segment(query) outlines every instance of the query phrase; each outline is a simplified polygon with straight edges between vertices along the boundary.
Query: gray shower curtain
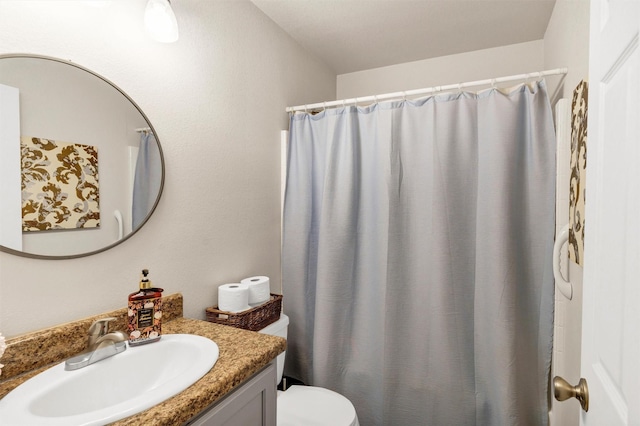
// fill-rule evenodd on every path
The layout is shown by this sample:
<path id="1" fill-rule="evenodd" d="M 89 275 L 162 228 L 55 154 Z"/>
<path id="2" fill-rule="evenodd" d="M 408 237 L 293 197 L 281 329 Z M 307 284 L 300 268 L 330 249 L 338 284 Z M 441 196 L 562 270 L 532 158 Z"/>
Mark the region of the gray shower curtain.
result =
<path id="1" fill-rule="evenodd" d="M 362 426 L 447 425 L 547 425 L 547 396 L 552 344 L 554 283 L 551 269 L 554 228 L 555 177 L 555 139 L 550 106 L 544 81 L 516 87 L 507 93 L 492 89 L 478 93 L 451 93 L 414 101 L 385 102 L 367 107 L 349 107 L 291 115 L 287 186 L 284 211 L 283 267 L 284 307 L 290 318 L 286 374 L 310 384 L 333 389 L 353 401 Z"/>
<path id="2" fill-rule="evenodd" d="M 159 146 L 156 139 L 155 135 L 150 132 L 143 132 L 141 136 L 134 177 L 132 208 L 132 229 L 135 230 L 144 223 L 151 211 L 158 197 L 162 180 L 162 163 Z"/>

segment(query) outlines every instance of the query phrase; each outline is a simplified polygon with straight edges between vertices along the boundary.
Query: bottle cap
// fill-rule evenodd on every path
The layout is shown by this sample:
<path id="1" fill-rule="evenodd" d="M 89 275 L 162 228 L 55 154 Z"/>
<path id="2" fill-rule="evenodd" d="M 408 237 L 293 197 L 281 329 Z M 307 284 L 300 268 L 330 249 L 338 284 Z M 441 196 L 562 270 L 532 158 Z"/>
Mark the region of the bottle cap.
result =
<path id="1" fill-rule="evenodd" d="M 153 288 L 152 287 L 151 281 L 147 278 L 149 273 L 148 269 L 143 269 L 142 272 L 142 277 L 140 281 L 139 288 L 142 290 Z"/>

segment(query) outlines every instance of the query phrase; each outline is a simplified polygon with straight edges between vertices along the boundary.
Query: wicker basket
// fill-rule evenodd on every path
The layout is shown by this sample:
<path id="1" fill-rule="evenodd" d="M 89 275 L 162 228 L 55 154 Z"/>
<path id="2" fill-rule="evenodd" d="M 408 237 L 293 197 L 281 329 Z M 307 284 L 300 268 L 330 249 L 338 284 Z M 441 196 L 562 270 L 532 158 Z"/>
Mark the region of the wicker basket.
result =
<path id="1" fill-rule="evenodd" d="M 261 305 L 242 312 L 234 313 L 220 310 L 216 307 L 210 307 L 206 309 L 206 316 L 208 321 L 216 323 L 253 331 L 257 331 L 278 320 L 280 317 L 283 295 L 271 294 L 270 300 Z"/>

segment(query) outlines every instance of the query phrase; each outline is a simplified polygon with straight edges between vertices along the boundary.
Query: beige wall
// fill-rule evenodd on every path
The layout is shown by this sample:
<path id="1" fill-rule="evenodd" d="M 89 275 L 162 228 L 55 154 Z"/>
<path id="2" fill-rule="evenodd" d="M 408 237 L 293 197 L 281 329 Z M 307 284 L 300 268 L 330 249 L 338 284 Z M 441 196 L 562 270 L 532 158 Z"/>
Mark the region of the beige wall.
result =
<path id="1" fill-rule="evenodd" d="M 572 91 L 582 79 L 588 78 L 589 25 L 589 0 L 557 0 L 544 37 L 544 66 L 548 68 L 568 67 L 568 73 L 564 78 L 558 77 L 548 77 L 549 92 L 552 96 L 552 105 L 560 98 L 565 97 L 571 99 Z"/>
<path id="2" fill-rule="evenodd" d="M 140 268 L 150 267 L 154 282 L 168 293 L 181 292 L 185 295 L 185 315 L 202 319 L 204 308 L 215 303 L 217 285 L 260 273 L 271 276 L 276 290 L 280 281 L 279 234 L 280 130 L 287 127 L 286 106 L 343 98 L 440 85 L 566 66 L 570 71 L 562 84 L 548 77 L 550 91 L 567 97 L 578 81 L 586 76 L 588 67 L 588 0 L 558 0 L 544 40 L 341 75 L 337 77 L 303 50 L 249 2 L 208 2 L 188 0 L 174 3 L 181 30 L 180 42 L 166 45 L 148 40 L 141 28 L 145 0 L 114 2 L 104 9 L 88 6 L 84 2 L 0 1 L 0 54 L 23 52 L 67 58 L 96 71 L 120 86 L 141 106 L 156 128 L 166 156 L 167 172 L 164 195 L 153 217 L 138 234 L 114 249 L 91 257 L 60 261 L 33 260 L 0 253 L 0 333 L 10 336 L 124 306 L 127 294 L 135 290 Z"/>
<path id="3" fill-rule="evenodd" d="M 543 70 L 544 62 L 543 40 L 529 42 L 441 57 L 406 63 L 346 74 L 338 75 L 337 80 L 337 99 L 343 99 L 355 97 L 373 95 L 459 83 L 532 72 Z"/>
<path id="4" fill-rule="evenodd" d="M 7 337 L 126 306 L 128 294 L 136 290 L 140 269 L 149 267 L 153 282 L 168 293 L 181 292 L 185 297 L 185 316 L 204 319 L 204 309 L 215 304 L 218 285 L 255 275 L 271 276 L 273 290 L 280 287 L 280 130 L 287 128 L 286 106 L 331 99 L 335 94 L 335 74 L 305 51 L 248 1 L 205 1 L 185 0 L 173 3 L 180 27 L 180 40 L 174 44 L 162 44 L 149 40 L 141 28 L 146 0 L 113 1 L 105 8 L 90 7 L 89 2 L 0 1 L 0 53 L 32 53 L 70 59 L 108 78 L 133 98 L 152 121 L 163 147 L 166 161 L 165 191 L 154 215 L 141 231 L 117 247 L 100 254 L 73 260 L 36 260 L 0 253 L 0 331 Z"/>
<path id="5" fill-rule="evenodd" d="M 581 80 L 588 78 L 589 26 L 589 0 L 557 0 L 555 7 L 544 38 L 544 62 L 546 68 L 567 67 L 569 71 L 564 78 L 556 77 L 548 77 L 549 91 L 552 95 L 552 105 L 559 99 L 566 98 L 571 101 L 573 90 Z M 573 296 L 571 302 L 560 294 L 556 295 L 554 350 L 553 356 L 552 375 L 560 375 L 571 383 L 576 383 L 580 380 L 582 316 L 582 282 L 583 272 L 582 267 L 567 259 L 568 277 L 573 287 Z M 579 422 L 579 406 L 570 402 L 559 402 L 552 398 L 551 426 L 577 426 Z M 569 188 L 567 176 L 565 188 L 559 188 L 558 199 L 566 201 L 557 205 L 557 232 L 569 221 Z M 567 175 L 569 167 L 569 153 L 557 156 L 566 162 Z"/>

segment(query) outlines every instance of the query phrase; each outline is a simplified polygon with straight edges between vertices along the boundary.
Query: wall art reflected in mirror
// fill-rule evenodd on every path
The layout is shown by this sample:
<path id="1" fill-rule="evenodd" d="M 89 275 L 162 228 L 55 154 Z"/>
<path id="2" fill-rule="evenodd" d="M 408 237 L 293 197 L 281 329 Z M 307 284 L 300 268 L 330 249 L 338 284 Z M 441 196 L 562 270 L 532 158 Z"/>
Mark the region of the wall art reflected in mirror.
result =
<path id="1" fill-rule="evenodd" d="M 63 259 L 86 256 L 109 249 L 129 238 L 146 223 L 160 199 L 164 181 L 164 160 L 160 143 L 153 127 L 143 112 L 129 96 L 107 79 L 75 63 L 49 57 L 29 55 L 0 55 L 0 251 L 34 258 Z"/>

